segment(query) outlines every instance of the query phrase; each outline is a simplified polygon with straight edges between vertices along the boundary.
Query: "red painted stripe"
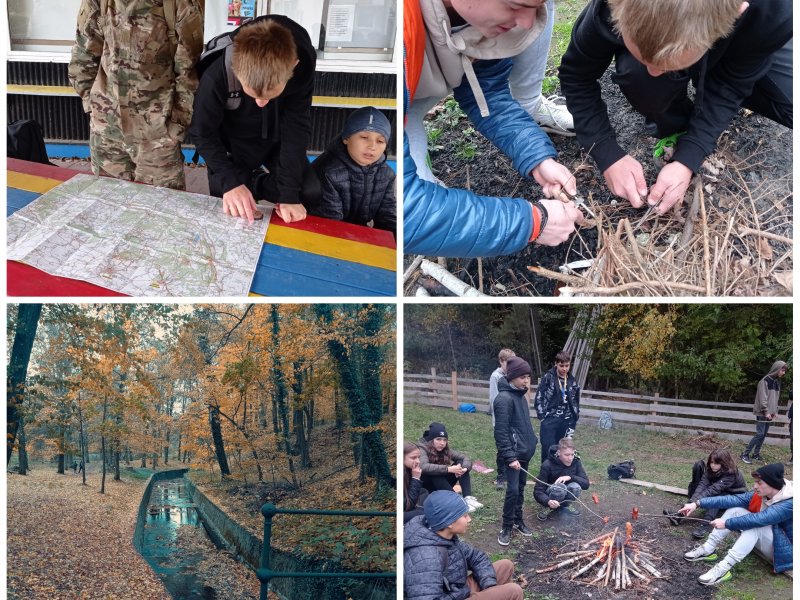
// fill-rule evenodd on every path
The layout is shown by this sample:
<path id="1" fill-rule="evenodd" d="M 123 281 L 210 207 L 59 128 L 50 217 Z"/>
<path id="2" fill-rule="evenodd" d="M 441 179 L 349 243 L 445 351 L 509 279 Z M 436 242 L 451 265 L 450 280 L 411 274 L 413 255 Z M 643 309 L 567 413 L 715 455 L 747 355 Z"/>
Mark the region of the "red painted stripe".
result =
<path id="1" fill-rule="evenodd" d="M 18 159 L 8 158 L 8 170 L 62 181 L 67 181 L 79 173 L 79 171 L 72 170 L 60 167 L 20 160 Z"/>
<path id="2" fill-rule="evenodd" d="M 396 244 L 391 232 L 328 219 L 310 216 L 300 222 L 286 223 L 273 211 L 270 223 L 282 226 L 329 236 L 347 240 L 360 242 L 392 249 L 396 249 Z M 266 242 L 269 242 L 269 229 Z"/>
<path id="3" fill-rule="evenodd" d="M 95 296 L 104 297 L 119 297 L 125 295 L 96 285 L 78 280 L 53 276 L 33 267 L 15 261 L 7 260 L 7 296 L 31 296 L 64 297 L 70 296 L 83 297 Z"/>

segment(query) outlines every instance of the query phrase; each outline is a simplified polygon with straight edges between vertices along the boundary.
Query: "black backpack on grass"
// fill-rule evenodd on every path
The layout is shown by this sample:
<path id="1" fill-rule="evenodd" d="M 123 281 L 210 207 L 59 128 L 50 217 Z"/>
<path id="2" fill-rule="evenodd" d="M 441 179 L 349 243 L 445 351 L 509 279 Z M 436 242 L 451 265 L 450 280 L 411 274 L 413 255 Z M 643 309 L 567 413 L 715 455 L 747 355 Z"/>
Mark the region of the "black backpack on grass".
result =
<path id="1" fill-rule="evenodd" d="M 623 478 L 633 478 L 635 474 L 635 466 L 634 461 L 630 460 L 610 465 L 607 470 L 609 479 L 616 480 Z"/>

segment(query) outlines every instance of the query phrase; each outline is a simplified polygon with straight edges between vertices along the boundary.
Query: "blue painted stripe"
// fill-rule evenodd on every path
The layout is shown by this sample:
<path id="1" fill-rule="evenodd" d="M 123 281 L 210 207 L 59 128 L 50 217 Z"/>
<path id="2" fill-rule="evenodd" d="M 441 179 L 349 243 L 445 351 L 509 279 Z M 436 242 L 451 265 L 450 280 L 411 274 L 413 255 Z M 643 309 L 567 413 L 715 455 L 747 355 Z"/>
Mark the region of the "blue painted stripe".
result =
<path id="1" fill-rule="evenodd" d="M 308 253 L 271 244 L 264 244 L 251 288 L 252 292 L 267 296 L 396 296 L 396 274 L 392 271 Z"/>
<path id="2" fill-rule="evenodd" d="M 7 216 L 9 216 L 21 208 L 22 208 L 40 196 L 39 192 L 32 192 L 9 187 L 7 190 Z"/>
<path id="3" fill-rule="evenodd" d="M 48 157 L 53 158 L 69 158 L 90 159 L 90 152 L 88 144 L 64 144 L 48 143 L 46 146 Z M 184 148 L 182 151 L 186 162 L 192 162 L 195 151 L 192 147 L 188 149 Z M 397 173 L 397 161 L 390 160 L 386 163 Z M 309 162 L 313 162 L 317 157 L 317 155 L 308 155 Z M 198 164 L 205 164 L 203 158 L 199 157 Z"/>

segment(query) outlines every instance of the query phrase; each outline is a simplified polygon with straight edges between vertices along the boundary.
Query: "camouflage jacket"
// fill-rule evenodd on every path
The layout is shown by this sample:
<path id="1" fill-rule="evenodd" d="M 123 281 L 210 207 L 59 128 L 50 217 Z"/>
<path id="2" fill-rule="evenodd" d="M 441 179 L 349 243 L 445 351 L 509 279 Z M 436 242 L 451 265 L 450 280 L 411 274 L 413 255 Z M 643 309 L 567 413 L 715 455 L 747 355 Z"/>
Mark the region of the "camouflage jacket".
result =
<path id="1" fill-rule="evenodd" d="M 101 0 L 82 0 L 77 24 L 76 39 L 69 67 L 69 80 L 82 100 L 84 110 L 94 117 L 98 113 L 105 113 L 110 121 L 114 120 L 123 134 L 141 138 L 165 135 L 182 141 L 191 119 L 194 94 L 198 84 L 195 66 L 203 47 L 203 15 L 198 0 L 175 0 L 175 47 L 169 39 L 167 22 L 164 16 L 163 0 L 109 0 L 106 15 L 100 15 Z"/>
<path id="2" fill-rule="evenodd" d="M 555 366 L 544 374 L 537 388 L 534 404 L 537 415 L 540 420 L 550 416 L 571 421 L 573 428 L 579 416 L 580 394 L 581 390 L 572 375 L 568 374 L 566 384 L 566 390 L 563 390 L 564 382 L 559 379 Z"/>

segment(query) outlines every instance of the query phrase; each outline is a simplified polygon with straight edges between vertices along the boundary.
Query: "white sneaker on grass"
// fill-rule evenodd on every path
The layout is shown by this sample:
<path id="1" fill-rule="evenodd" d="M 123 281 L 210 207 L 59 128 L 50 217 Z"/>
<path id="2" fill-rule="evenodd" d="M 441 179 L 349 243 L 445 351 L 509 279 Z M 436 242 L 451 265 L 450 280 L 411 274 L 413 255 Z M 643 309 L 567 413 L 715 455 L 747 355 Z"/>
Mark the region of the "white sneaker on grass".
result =
<path id="1" fill-rule="evenodd" d="M 465 496 L 464 499 L 470 507 L 474 507 L 474 509 L 483 508 L 484 504 L 480 503 L 474 496 Z"/>
<path id="2" fill-rule="evenodd" d="M 716 560 L 718 557 L 713 548 L 709 548 L 704 544 L 703 544 L 684 554 L 684 558 L 688 561 L 708 561 L 708 562 Z"/>
<path id="3" fill-rule="evenodd" d="M 697 578 L 699 582 L 704 585 L 716 585 L 732 579 L 732 575 L 730 571 L 730 568 L 723 559 L 719 564 L 715 565 L 708 571 Z"/>
<path id="4" fill-rule="evenodd" d="M 553 95 L 549 97 L 542 96 L 536 108 L 531 111 L 531 115 L 544 131 L 554 134 L 565 136 L 575 136 L 573 117 L 564 104 L 556 104 L 556 101 L 563 101 L 563 97 Z"/>

